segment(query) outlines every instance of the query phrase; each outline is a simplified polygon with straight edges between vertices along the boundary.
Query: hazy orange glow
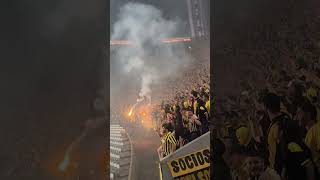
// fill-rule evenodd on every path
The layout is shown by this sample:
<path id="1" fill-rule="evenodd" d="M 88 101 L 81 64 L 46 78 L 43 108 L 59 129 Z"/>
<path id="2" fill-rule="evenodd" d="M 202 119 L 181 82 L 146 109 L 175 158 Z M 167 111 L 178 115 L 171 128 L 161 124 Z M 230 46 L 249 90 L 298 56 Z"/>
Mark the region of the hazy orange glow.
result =
<path id="1" fill-rule="evenodd" d="M 151 106 L 147 105 L 140 107 L 139 111 L 141 116 L 140 119 L 141 117 L 141 123 L 143 127 L 147 128 L 151 128 L 153 127 L 152 122 L 152 118 L 151 114 L 152 110 Z"/>
<path id="2" fill-rule="evenodd" d="M 160 40 L 161 42 L 165 43 L 169 43 L 184 42 L 188 42 L 193 40 L 189 37 L 176 37 L 174 38 L 165 38 Z M 133 45 L 135 44 L 130 41 L 126 40 L 111 40 L 110 43 L 110 45 Z"/>
<path id="3" fill-rule="evenodd" d="M 141 104 L 138 106 L 132 106 L 127 113 L 125 113 L 127 117 L 127 120 L 133 122 L 137 122 L 139 123 L 145 128 L 151 129 L 154 128 L 153 122 L 152 119 L 152 107 L 151 105 Z"/>

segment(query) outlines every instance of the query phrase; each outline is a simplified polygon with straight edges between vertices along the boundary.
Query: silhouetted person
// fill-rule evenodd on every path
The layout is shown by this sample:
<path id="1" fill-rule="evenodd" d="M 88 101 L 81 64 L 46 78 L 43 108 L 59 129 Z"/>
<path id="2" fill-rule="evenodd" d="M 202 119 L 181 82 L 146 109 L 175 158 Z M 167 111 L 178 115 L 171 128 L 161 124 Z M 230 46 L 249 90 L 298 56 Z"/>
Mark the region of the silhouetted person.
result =
<path id="1" fill-rule="evenodd" d="M 217 139 L 213 139 L 212 143 L 213 148 L 212 161 L 212 178 L 214 180 L 232 180 L 230 170 L 225 161 L 223 157 L 223 155 L 226 150 L 224 143 L 221 140 Z"/>

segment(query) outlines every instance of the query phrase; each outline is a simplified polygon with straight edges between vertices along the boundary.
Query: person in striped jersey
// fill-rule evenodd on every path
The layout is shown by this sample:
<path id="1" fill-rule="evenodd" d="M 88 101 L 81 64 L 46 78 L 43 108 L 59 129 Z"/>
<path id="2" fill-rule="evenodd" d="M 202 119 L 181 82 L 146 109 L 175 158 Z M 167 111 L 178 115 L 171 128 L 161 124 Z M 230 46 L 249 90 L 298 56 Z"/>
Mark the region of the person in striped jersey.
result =
<path id="1" fill-rule="evenodd" d="M 174 152 L 177 148 L 178 144 L 178 142 L 175 137 L 175 133 L 174 133 L 172 125 L 168 123 L 164 123 L 162 127 L 163 127 L 162 145 L 162 151 L 163 157 L 167 156 Z"/>

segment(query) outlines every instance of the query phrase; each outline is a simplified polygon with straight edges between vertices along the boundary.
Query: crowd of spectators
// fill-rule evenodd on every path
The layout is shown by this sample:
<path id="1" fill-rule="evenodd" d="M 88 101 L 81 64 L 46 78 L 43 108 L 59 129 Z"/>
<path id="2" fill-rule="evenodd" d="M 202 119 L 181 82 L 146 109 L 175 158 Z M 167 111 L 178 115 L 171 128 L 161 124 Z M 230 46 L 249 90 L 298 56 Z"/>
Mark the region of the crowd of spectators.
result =
<path id="1" fill-rule="evenodd" d="M 161 138 L 162 146 L 160 149 L 160 154 L 164 157 L 170 154 L 179 148 L 190 142 L 209 131 L 210 105 L 209 69 L 209 58 L 200 59 L 200 58 L 190 64 L 188 67 L 179 77 L 172 79 L 168 79 L 164 89 L 161 89 L 164 96 L 162 96 L 162 100 L 154 111 L 153 114 L 157 124 L 157 130 Z"/>
<path id="2" fill-rule="evenodd" d="M 301 23 L 296 28 L 288 23 L 283 23 L 280 28 L 264 29 L 250 36 L 252 44 L 248 41 L 249 47 L 243 50 L 231 51 L 236 53 L 238 57 L 246 57 L 253 60 L 249 63 L 251 69 L 246 74 L 245 80 L 241 81 L 238 94 L 219 98 L 215 104 L 212 145 L 213 149 L 213 167 L 215 179 L 250 180 L 256 179 L 261 180 L 282 180 L 303 179 L 314 180 L 319 179 L 320 167 L 320 102 L 319 45 L 316 40 L 315 28 L 320 26 L 318 22 L 311 22 L 311 17 L 308 22 Z"/>

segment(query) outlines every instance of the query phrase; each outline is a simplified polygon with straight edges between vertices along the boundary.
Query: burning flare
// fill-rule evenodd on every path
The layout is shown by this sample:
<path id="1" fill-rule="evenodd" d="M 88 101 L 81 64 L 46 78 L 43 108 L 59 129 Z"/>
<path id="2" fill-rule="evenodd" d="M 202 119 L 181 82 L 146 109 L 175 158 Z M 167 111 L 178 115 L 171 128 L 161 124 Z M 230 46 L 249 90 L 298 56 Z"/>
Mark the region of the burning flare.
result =
<path id="1" fill-rule="evenodd" d="M 132 107 L 129 112 L 128 115 L 130 118 L 132 115 L 133 111 L 133 107 Z"/>

